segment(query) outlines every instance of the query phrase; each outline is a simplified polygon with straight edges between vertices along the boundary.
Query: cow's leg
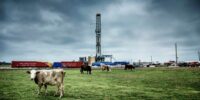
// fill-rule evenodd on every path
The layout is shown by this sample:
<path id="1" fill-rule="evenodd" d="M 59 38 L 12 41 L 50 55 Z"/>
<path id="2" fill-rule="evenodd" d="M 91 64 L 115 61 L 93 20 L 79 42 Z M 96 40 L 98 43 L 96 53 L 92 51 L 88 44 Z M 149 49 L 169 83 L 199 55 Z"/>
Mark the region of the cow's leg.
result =
<path id="1" fill-rule="evenodd" d="M 82 73 L 82 69 L 80 69 L 81 75 Z"/>
<path id="2" fill-rule="evenodd" d="M 85 73 L 83 72 L 83 68 L 80 69 L 81 74 Z"/>
<path id="3" fill-rule="evenodd" d="M 62 83 L 59 87 L 60 97 L 59 97 L 60 99 L 63 95 L 63 90 L 64 92 L 63 87 Z"/>
<path id="4" fill-rule="evenodd" d="M 64 84 L 62 82 L 62 92 L 64 96 Z"/>
<path id="5" fill-rule="evenodd" d="M 44 85 L 40 84 L 38 86 L 38 93 L 37 93 L 39 96 L 42 86 Z"/>
<path id="6" fill-rule="evenodd" d="M 45 89 L 45 96 L 47 93 L 47 85 L 44 85 Z"/>
<path id="7" fill-rule="evenodd" d="M 91 74 L 91 70 L 90 69 L 89 74 Z"/>
<path id="8" fill-rule="evenodd" d="M 54 95 L 55 97 L 58 93 L 59 89 L 59 85 L 57 85 L 57 90 Z"/>

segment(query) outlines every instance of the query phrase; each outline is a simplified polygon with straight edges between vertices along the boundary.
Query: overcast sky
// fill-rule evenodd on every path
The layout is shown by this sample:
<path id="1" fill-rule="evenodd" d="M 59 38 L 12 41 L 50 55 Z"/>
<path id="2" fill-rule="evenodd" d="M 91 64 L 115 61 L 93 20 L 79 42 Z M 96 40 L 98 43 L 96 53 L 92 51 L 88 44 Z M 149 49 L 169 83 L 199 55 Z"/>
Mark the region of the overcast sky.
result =
<path id="1" fill-rule="evenodd" d="M 96 13 L 101 13 L 102 19 L 102 54 L 112 54 L 116 60 L 133 61 L 137 61 L 141 58 L 141 61 L 150 61 L 150 56 L 152 56 L 154 61 L 159 61 L 161 62 L 175 59 L 174 43 L 177 42 L 178 46 L 178 52 L 179 60 L 184 61 L 198 60 L 197 52 L 200 48 L 200 0 L 0 0 L 0 61 L 25 60 L 59 61 L 68 60 L 78 60 L 78 57 L 83 56 L 95 56 L 95 40 L 95 17 Z"/>

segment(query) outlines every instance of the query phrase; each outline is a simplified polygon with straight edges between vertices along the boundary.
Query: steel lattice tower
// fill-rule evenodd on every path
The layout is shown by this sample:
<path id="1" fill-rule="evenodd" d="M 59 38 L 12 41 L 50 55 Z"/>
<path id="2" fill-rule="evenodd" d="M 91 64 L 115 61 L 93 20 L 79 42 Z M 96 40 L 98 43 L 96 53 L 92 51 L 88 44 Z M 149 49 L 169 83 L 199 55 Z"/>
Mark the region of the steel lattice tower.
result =
<path id="1" fill-rule="evenodd" d="M 96 15 L 96 30 L 95 28 L 96 36 L 96 61 L 101 61 L 101 55 L 102 57 L 101 52 L 101 15 L 102 14 L 98 13 Z"/>

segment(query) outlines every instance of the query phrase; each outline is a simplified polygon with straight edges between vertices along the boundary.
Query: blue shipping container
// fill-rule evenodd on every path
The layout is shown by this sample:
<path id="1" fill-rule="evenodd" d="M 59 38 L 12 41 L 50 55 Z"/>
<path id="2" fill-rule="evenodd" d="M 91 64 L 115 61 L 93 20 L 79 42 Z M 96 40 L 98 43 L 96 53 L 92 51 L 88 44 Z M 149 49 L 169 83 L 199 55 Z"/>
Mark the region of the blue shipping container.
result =
<path id="1" fill-rule="evenodd" d="M 53 68 L 61 68 L 62 67 L 62 63 L 60 62 L 54 62 L 53 64 Z"/>
<path id="2" fill-rule="evenodd" d="M 121 61 L 117 61 L 119 62 L 114 62 L 114 65 L 125 65 L 129 64 L 129 62 Z"/>
<path id="3" fill-rule="evenodd" d="M 115 65 L 111 62 L 96 62 L 91 64 L 93 65 L 91 66 L 101 66 L 101 64 L 108 65 Z"/>
<path id="4" fill-rule="evenodd" d="M 102 64 L 99 62 L 95 62 L 91 64 L 93 65 L 91 66 L 100 66 Z"/>

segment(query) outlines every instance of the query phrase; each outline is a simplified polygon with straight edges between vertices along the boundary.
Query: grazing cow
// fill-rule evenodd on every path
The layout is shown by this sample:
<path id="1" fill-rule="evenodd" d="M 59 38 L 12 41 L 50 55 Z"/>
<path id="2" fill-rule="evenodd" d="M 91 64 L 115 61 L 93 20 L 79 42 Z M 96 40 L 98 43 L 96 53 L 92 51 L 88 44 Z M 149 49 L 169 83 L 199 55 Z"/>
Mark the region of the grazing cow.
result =
<path id="1" fill-rule="evenodd" d="M 200 64 L 197 62 L 189 62 L 188 66 L 191 67 L 198 67 Z"/>
<path id="2" fill-rule="evenodd" d="M 101 67 L 102 71 L 107 70 L 107 72 L 112 70 L 110 68 L 108 65 L 102 65 Z"/>
<path id="3" fill-rule="evenodd" d="M 132 65 L 130 64 L 129 64 L 125 65 L 124 71 L 125 70 L 130 69 L 131 70 L 136 68 Z"/>
<path id="4" fill-rule="evenodd" d="M 90 66 L 86 63 L 82 65 L 80 69 L 81 74 L 85 73 L 83 72 L 86 71 L 87 71 L 87 74 L 91 74 L 92 69 L 91 66 Z"/>
<path id="5" fill-rule="evenodd" d="M 64 82 L 63 84 L 65 73 L 63 69 L 53 69 L 51 70 L 35 70 L 27 71 L 28 75 L 29 73 L 30 75 L 31 80 L 34 80 L 36 84 L 37 84 L 39 88 L 38 91 L 38 96 L 40 93 L 40 91 L 43 85 L 45 88 L 45 96 L 47 92 L 47 85 L 57 86 L 57 90 L 54 96 L 58 94 L 59 91 L 60 95 L 60 99 L 63 96 L 64 92 Z"/>

